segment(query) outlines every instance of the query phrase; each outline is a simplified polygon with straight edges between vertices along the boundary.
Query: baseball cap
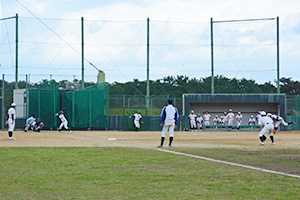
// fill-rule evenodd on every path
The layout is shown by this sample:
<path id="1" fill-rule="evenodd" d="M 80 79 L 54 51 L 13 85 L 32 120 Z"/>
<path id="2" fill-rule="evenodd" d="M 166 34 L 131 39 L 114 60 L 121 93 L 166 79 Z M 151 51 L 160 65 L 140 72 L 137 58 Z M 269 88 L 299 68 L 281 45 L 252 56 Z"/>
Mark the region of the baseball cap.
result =
<path id="1" fill-rule="evenodd" d="M 174 103 L 173 102 L 173 100 L 172 99 L 168 99 L 167 103 L 168 102 L 170 104 Z"/>
<path id="2" fill-rule="evenodd" d="M 266 112 L 265 111 L 261 111 L 260 114 L 265 116 L 266 114 Z"/>
<path id="3" fill-rule="evenodd" d="M 16 106 L 16 103 L 12 103 L 11 106 Z"/>

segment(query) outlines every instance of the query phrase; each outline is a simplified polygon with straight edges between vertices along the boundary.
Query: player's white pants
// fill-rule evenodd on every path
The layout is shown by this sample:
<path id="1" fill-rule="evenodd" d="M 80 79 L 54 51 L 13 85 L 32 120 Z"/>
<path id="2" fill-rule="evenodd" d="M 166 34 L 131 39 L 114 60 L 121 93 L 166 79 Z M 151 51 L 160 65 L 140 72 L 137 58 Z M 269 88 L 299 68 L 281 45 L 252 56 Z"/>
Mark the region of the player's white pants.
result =
<path id="1" fill-rule="evenodd" d="M 138 120 L 134 120 L 134 123 L 136 128 L 140 128 L 140 124 Z"/>
<path id="2" fill-rule="evenodd" d="M 174 122 L 170 122 L 168 123 L 164 123 L 164 125 L 162 131 L 162 137 L 165 137 L 168 130 L 169 130 L 169 136 L 172 137 L 174 136 L 174 132 L 175 124 Z"/>
<path id="3" fill-rule="evenodd" d="M 288 123 L 285 122 L 283 118 L 282 120 L 278 121 L 275 122 L 275 127 L 279 127 L 280 123 L 284 125 L 284 126 L 288 126 Z"/>
<path id="4" fill-rule="evenodd" d="M 13 132 L 15 127 L 15 123 L 16 122 L 12 123 L 13 121 L 10 117 L 8 120 L 8 132 Z"/>
<path id="5" fill-rule="evenodd" d="M 242 121 L 238 122 L 240 121 L 237 121 L 237 127 L 240 127 L 242 123 Z"/>
<path id="6" fill-rule="evenodd" d="M 196 124 L 198 125 L 198 129 L 201 129 L 202 127 L 202 123 L 197 122 L 199 123 Z"/>
<path id="7" fill-rule="evenodd" d="M 233 126 L 233 119 L 228 119 L 228 126 Z"/>
<path id="8" fill-rule="evenodd" d="M 28 131 L 28 130 L 31 125 L 30 124 L 26 124 L 26 126 L 24 130 Z"/>
<path id="9" fill-rule="evenodd" d="M 195 120 L 190 120 L 190 124 L 191 128 L 196 128 L 196 124 Z"/>
<path id="10" fill-rule="evenodd" d="M 62 129 L 63 125 L 65 128 L 66 129 L 68 130 L 69 129 L 67 125 L 68 124 L 67 120 L 66 122 L 61 122 L 60 127 L 59 125 L 59 129 Z"/>
<path id="11" fill-rule="evenodd" d="M 205 123 L 205 125 L 210 125 L 210 121 L 206 120 Z"/>
<path id="12" fill-rule="evenodd" d="M 259 135 L 259 137 L 261 137 L 266 133 L 270 134 L 269 135 L 269 136 L 273 136 L 273 134 L 272 134 L 274 129 L 274 125 L 272 124 L 266 124 L 260 132 Z"/>

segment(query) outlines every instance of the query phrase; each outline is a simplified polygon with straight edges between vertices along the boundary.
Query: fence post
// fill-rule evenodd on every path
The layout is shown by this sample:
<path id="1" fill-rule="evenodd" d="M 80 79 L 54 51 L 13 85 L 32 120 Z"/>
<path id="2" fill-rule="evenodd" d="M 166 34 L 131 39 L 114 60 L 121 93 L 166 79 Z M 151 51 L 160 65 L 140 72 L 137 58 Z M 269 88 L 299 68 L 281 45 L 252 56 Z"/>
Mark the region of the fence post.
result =
<path id="1" fill-rule="evenodd" d="M 4 113 L 5 109 L 5 86 L 4 79 L 5 75 L 3 73 L 2 78 L 2 129 L 4 129 L 5 125 L 4 121 L 6 120 L 4 120 L 5 116 L 5 111 Z"/>

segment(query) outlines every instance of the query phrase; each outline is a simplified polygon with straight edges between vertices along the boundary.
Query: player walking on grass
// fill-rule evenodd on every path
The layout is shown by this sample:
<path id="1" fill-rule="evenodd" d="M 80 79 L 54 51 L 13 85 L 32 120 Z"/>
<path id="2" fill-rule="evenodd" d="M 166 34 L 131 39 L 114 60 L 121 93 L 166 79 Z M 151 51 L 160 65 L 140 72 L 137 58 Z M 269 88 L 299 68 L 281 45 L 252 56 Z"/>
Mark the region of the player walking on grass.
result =
<path id="1" fill-rule="evenodd" d="M 274 145 L 274 138 L 272 132 L 273 134 L 274 128 L 274 124 L 272 118 L 272 114 L 268 114 L 268 116 L 266 116 L 266 112 L 265 111 L 261 111 L 261 118 L 260 118 L 258 123 L 260 126 L 260 130 L 259 137 L 260 141 L 261 141 L 259 145 L 264 145 L 264 140 L 265 142 L 266 138 L 264 135 L 266 133 L 268 133 L 272 142 L 272 145 Z"/>
<path id="2" fill-rule="evenodd" d="M 11 107 L 8 111 L 7 119 L 5 123 L 7 126 L 8 124 L 8 131 L 9 139 L 13 140 L 17 139 L 13 137 L 13 132 L 15 127 L 16 111 L 15 112 L 16 105 L 17 104 L 13 103 L 12 102 Z"/>
<path id="3" fill-rule="evenodd" d="M 177 109 L 172 105 L 173 101 L 172 99 L 168 99 L 168 106 L 165 106 L 162 110 L 161 115 L 160 126 L 163 126 L 161 137 L 161 144 L 157 147 L 159 148 L 163 147 L 163 145 L 167 131 L 169 130 L 169 147 L 171 147 L 174 135 L 174 129 L 176 128 L 178 120 L 179 115 Z"/>
<path id="4" fill-rule="evenodd" d="M 55 115 L 61 120 L 61 123 L 59 127 L 59 131 L 57 132 L 60 132 L 61 131 L 63 127 L 71 133 L 72 132 L 70 128 L 67 126 L 68 122 L 64 115 L 64 112 L 63 111 L 59 111 L 59 113 Z"/>

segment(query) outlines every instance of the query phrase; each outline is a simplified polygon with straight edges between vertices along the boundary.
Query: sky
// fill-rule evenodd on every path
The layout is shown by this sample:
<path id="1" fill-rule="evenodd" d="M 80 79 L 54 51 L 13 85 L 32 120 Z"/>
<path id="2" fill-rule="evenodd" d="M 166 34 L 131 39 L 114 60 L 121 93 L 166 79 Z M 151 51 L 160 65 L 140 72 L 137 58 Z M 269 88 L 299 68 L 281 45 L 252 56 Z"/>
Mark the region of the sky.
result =
<path id="1" fill-rule="evenodd" d="M 220 75 L 232 78 L 240 78 L 252 79 L 259 83 L 270 82 L 274 84 L 277 77 L 276 17 L 279 17 L 280 76 L 300 81 L 299 65 L 300 61 L 300 0 L 294 0 L 185 0 L 117 1 L 91 0 L 87 1 L 73 0 L 1 0 L 0 18 L 14 17 L 18 12 L 19 19 L 18 66 L 19 80 L 25 80 L 25 75 L 28 75 L 30 82 L 38 82 L 44 79 L 66 80 L 81 79 L 82 70 L 81 57 L 81 18 L 84 18 L 84 80 L 89 82 L 97 80 L 98 69 L 105 73 L 107 82 L 126 82 L 135 79 L 146 80 L 147 74 L 147 18 L 149 18 L 149 79 L 154 80 L 169 76 L 183 75 L 198 79 L 206 77 L 211 75 L 211 37 L 210 20 L 213 19 L 214 62 L 214 76 Z M 15 81 L 15 19 L 0 20 L 0 54 L 1 74 L 5 74 L 5 79 Z M 244 21 L 236 22 L 219 22 L 230 20 L 259 19 L 269 19 L 273 20 Z"/>

